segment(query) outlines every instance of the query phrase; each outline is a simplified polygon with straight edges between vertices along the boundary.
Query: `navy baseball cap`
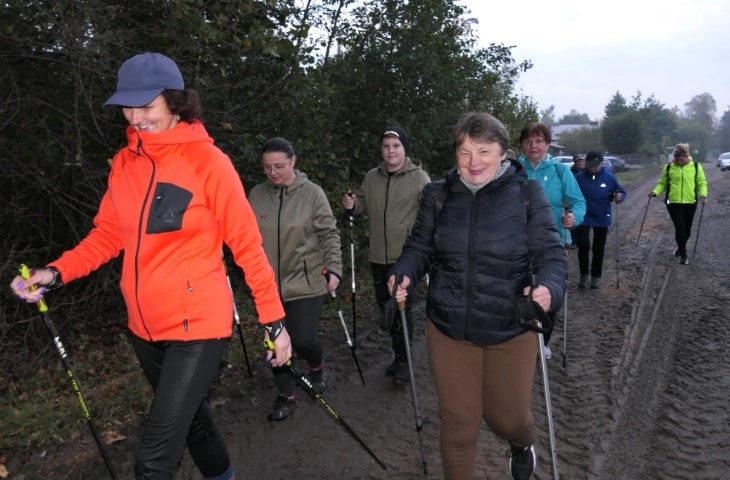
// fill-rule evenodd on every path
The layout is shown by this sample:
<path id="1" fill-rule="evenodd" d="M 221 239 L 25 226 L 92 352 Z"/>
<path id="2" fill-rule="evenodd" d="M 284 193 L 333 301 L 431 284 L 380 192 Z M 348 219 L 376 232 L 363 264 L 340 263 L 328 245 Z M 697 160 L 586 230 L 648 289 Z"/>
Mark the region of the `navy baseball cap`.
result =
<path id="1" fill-rule="evenodd" d="M 166 89 L 184 90 L 184 83 L 181 72 L 173 60 L 159 53 L 147 52 L 132 57 L 124 62 L 118 71 L 117 90 L 103 105 L 104 108 L 113 105 L 135 108 L 143 107 L 150 103 Z"/>

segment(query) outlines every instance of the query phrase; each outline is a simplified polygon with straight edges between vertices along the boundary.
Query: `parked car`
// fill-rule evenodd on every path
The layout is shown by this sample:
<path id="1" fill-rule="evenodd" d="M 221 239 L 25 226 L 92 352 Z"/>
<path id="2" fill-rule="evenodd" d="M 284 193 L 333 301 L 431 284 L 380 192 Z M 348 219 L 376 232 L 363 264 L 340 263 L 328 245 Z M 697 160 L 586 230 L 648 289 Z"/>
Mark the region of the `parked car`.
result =
<path id="1" fill-rule="evenodd" d="M 604 156 L 604 163 L 609 162 L 613 168 L 613 172 L 623 172 L 629 170 L 629 164 L 624 160 L 618 157 L 612 156 Z"/>
<path id="2" fill-rule="evenodd" d="M 555 160 L 566 165 L 569 169 L 570 168 L 574 165 L 573 158 L 572 156 L 557 156 L 552 158 L 556 159 Z"/>
<path id="3" fill-rule="evenodd" d="M 718 161 L 721 171 L 723 171 L 730 170 L 730 152 L 725 152 L 727 153 L 723 153 L 719 156 Z"/>

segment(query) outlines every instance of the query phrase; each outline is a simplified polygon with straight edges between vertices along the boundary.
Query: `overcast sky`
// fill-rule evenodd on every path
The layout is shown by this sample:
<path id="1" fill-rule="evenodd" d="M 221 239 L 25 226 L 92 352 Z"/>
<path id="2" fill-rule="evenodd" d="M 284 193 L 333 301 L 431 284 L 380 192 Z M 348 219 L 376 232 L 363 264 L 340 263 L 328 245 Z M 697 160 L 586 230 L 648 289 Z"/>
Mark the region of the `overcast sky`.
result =
<path id="1" fill-rule="evenodd" d="M 665 1 L 651 0 L 614 0 L 603 2 L 580 0 L 529 0 L 522 2 L 508 1 L 460 0 L 480 22 L 475 26 L 482 46 L 494 43 L 515 46 L 512 52 L 515 61 L 531 60 L 534 68 L 521 75 L 518 87 L 522 94 L 533 97 L 541 111 L 554 104 L 556 120 L 574 109 L 581 113 L 587 113 L 593 121 L 604 117 L 604 107 L 618 90 L 629 101 L 640 90 L 643 100 L 651 95 L 668 108 L 676 106 L 683 112 L 685 104 L 698 94 L 710 93 L 716 101 L 718 118 L 730 108 L 730 0 Z"/>

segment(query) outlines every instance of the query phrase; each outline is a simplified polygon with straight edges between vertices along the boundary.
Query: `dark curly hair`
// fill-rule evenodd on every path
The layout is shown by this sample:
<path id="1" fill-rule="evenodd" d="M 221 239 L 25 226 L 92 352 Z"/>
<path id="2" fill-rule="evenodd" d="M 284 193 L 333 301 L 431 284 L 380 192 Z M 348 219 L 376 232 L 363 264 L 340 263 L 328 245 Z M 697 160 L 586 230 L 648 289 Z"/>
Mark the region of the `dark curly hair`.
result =
<path id="1" fill-rule="evenodd" d="M 190 123 L 196 120 L 203 122 L 202 104 L 199 95 L 195 90 L 189 89 L 182 90 L 172 89 L 166 89 L 161 93 L 171 113 L 179 116 L 181 121 L 185 121 Z"/>

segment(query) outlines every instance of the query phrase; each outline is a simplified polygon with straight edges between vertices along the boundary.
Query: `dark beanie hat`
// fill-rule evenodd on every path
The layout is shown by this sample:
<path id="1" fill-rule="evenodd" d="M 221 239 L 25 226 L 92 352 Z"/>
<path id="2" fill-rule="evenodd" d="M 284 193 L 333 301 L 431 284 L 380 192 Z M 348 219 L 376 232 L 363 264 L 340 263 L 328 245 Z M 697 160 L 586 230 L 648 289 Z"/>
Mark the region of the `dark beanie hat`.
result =
<path id="1" fill-rule="evenodd" d="M 586 165 L 594 164 L 599 164 L 603 162 L 604 158 L 601 152 L 595 151 L 591 151 L 589 152 L 588 152 L 585 159 L 586 161 Z"/>
<path id="2" fill-rule="evenodd" d="M 398 138 L 403 146 L 407 154 L 409 151 L 409 142 L 407 134 L 405 130 L 401 127 L 397 125 L 389 125 L 385 127 L 381 136 L 381 140 L 387 136 L 393 136 Z"/>

